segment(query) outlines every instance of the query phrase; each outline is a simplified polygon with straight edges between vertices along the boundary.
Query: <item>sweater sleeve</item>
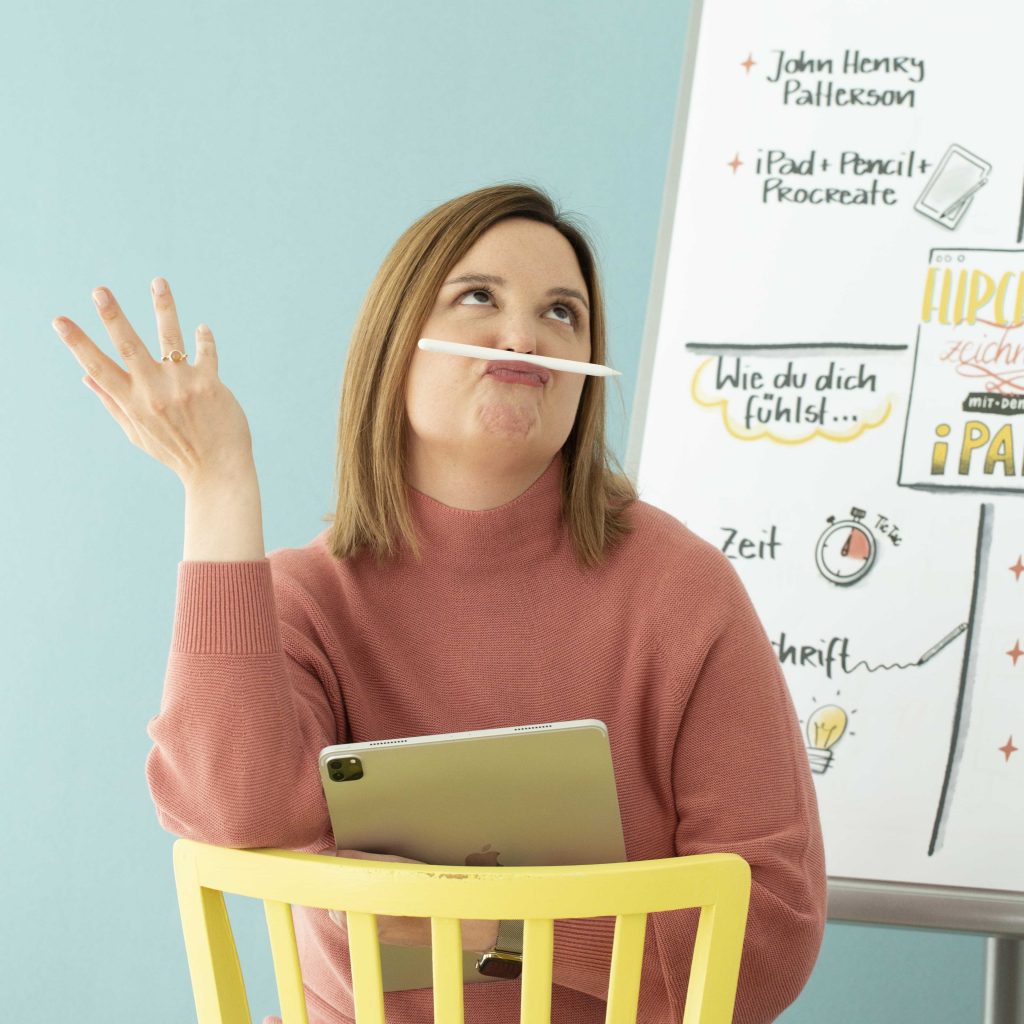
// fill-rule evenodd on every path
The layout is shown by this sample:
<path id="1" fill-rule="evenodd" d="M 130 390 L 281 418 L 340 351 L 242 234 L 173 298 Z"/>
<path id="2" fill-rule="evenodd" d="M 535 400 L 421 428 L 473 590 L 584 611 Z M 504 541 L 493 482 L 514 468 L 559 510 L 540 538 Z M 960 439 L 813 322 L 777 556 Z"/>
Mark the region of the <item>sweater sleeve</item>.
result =
<path id="1" fill-rule="evenodd" d="M 317 768 L 317 755 L 324 745 L 342 741 L 347 732 L 338 681 L 322 648 L 315 640 L 322 623 L 316 604 L 273 557 L 253 562 L 179 562 L 175 621 L 160 710 L 146 729 L 153 743 L 146 762 L 147 780 L 161 826 L 178 835 L 225 846 L 305 848 L 329 832 L 329 820 Z"/>
<path id="2" fill-rule="evenodd" d="M 712 619 L 701 640 L 705 650 L 694 678 L 676 680 L 685 701 L 671 769 L 677 821 L 674 844 L 678 856 L 718 852 L 736 852 L 751 864 L 752 890 L 734 1012 L 735 1024 L 764 1024 L 774 1020 L 800 993 L 815 963 L 825 927 L 827 891 L 822 838 L 814 788 L 792 700 L 776 655 L 746 591 L 728 559 L 711 548 L 712 565 L 717 564 L 709 590 Z M 661 1021 L 682 1019 L 698 915 L 695 909 L 651 914 L 648 919 L 640 993 L 640 1018 Z M 604 919 L 560 922 L 556 926 L 556 981 L 606 999 L 615 919 Z M 680 663 L 667 636 L 666 653 L 669 666 Z"/>

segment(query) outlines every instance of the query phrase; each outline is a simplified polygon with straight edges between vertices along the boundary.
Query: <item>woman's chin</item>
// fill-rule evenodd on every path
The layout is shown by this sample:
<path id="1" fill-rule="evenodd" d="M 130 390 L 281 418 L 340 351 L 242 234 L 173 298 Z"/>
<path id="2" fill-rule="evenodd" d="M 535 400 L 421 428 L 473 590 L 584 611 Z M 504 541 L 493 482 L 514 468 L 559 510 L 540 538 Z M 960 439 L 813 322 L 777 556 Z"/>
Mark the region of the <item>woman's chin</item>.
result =
<path id="1" fill-rule="evenodd" d="M 481 412 L 480 421 L 482 428 L 489 436 L 523 440 L 531 436 L 539 425 L 535 410 L 525 408 L 510 404 L 501 403 L 486 406 Z"/>

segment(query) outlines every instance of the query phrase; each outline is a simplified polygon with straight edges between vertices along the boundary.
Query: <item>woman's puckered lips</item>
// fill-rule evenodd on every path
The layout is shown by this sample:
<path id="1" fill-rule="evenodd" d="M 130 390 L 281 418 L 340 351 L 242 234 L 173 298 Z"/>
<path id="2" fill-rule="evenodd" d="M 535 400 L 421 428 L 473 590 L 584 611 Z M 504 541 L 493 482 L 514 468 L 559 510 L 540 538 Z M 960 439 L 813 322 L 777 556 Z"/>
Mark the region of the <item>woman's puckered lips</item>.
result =
<path id="1" fill-rule="evenodd" d="M 486 363 L 485 376 L 498 368 L 535 376 L 542 384 L 546 384 L 550 378 L 550 372 L 545 368 L 520 361 L 495 361 Z"/>

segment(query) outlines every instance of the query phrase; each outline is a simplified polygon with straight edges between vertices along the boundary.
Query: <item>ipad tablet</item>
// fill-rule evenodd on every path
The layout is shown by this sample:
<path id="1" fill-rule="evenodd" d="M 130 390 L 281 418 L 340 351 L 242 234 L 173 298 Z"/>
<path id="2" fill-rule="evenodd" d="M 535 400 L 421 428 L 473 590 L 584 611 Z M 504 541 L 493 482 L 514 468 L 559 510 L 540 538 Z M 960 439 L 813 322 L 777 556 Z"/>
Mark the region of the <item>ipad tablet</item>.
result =
<path id="1" fill-rule="evenodd" d="M 607 728 L 599 719 L 581 720 L 334 745 L 321 750 L 319 766 L 337 848 L 398 855 L 439 865 L 545 865 L 624 862 L 626 858 Z M 430 948 L 380 945 L 385 992 L 432 986 Z M 463 977 L 467 983 L 495 983 L 476 971 L 477 953 L 465 953 Z"/>

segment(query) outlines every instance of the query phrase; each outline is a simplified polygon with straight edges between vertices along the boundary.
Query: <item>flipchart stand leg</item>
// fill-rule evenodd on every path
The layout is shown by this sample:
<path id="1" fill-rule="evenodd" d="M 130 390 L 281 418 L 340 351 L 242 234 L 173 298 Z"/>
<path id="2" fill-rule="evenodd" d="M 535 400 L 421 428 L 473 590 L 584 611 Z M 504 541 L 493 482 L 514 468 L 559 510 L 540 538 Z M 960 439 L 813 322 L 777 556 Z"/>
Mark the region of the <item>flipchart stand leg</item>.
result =
<path id="1" fill-rule="evenodd" d="M 991 937 L 987 939 L 986 962 L 984 1024 L 1024 1024 L 1024 941 L 1011 938 Z"/>

